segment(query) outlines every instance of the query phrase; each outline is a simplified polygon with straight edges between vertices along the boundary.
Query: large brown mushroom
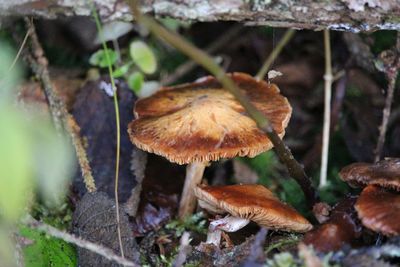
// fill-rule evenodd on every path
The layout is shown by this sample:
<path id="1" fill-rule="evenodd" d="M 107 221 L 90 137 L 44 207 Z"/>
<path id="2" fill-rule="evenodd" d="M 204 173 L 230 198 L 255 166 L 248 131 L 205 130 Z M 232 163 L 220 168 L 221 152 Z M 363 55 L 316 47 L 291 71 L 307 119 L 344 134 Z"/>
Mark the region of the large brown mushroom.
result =
<path id="1" fill-rule="evenodd" d="M 209 186 L 200 185 L 193 189 L 201 207 L 212 213 L 217 214 L 230 214 L 224 218 L 215 220 L 210 223 L 209 232 L 207 239 L 207 243 L 212 243 L 218 246 L 221 238 L 221 231 L 234 232 L 247 225 L 252 220 L 261 226 L 275 230 L 280 230 L 294 232 L 306 232 L 312 229 L 313 226 L 300 214 L 294 209 L 288 205 L 282 202 L 269 190 L 265 186 L 254 184 L 250 185 Z"/>
<path id="2" fill-rule="evenodd" d="M 208 76 L 196 82 L 173 87 L 166 87 L 152 96 L 137 101 L 134 110 L 136 119 L 130 123 L 128 130 L 132 142 L 140 149 L 166 157 L 169 161 L 181 164 L 188 164 L 186 177 L 179 210 L 179 217 L 182 218 L 192 213 L 196 204 L 193 188 L 201 182 L 203 172 L 209 161 L 213 161 L 223 158 L 232 158 L 238 156 L 246 156 L 253 157 L 273 147 L 272 143 L 247 114 L 244 109 L 229 92 L 223 89 L 215 78 Z M 282 138 L 291 115 L 292 109 L 286 98 L 280 95 L 277 85 L 255 80 L 252 76 L 242 73 L 234 73 L 229 75 L 255 106 L 269 119 L 278 135 Z"/>

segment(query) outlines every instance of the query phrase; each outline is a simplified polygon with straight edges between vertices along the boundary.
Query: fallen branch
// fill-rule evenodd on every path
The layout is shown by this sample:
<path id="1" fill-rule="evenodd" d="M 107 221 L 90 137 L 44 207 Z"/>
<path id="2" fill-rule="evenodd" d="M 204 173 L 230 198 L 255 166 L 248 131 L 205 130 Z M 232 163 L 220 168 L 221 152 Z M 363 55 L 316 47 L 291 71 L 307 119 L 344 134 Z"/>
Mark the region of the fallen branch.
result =
<path id="1" fill-rule="evenodd" d="M 141 0 L 142 5 L 141 10 L 145 13 L 151 14 L 157 17 L 169 17 L 181 20 L 202 21 L 240 21 L 250 23 L 254 25 L 266 25 L 270 26 L 303 29 L 313 29 L 320 30 L 325 29 L 358 32 L 359 31 L 390 30 L 400 30 L 400 25 L 398 19 L 400 15 L 400 10 L 398 6 L 398 1 L 394 0 L 379 1 L 353 0 L 312 1 L 308 0 L 264 1 L 242 1 L 220 0 L 216 1 L 200 0 Z M 76 0 L 72 1 L 58 0 L 47 1 L 41 0 L 14 0 L 10 1 L 2 0 L 0 4 L 0 17 L 9 16 L 21 16 L 32 15 L 36 17 L 53 18 L 71 16 L 91 16 L 91 10 L 87 0 Z M 103 19 L 109 20 L 132 20 L 132 15 L 123 0 L 93 0 Z"/>
<path id="2" fill-rule="evenodd" d="M 125 266 L 129 266 L 138 267 L 138 265 L 131 261 L 127 259 L 115 254 L 114 251 L 108 248 L 91 242 L 80 238 L 76 236 L 60 230 L 47 224 L 38 221 L 28 215 L 24 220 L 23 223 L 29 227 L 45 233 L 53 237 L 61 239 L 67 242 L 88 250 L 104 257 L 109 260 Z"/>
<path id="3" fill-rule="evenodd" d="M 34 25 L 32 21 L 26 18 L 25 21 L 29 32 L 30 32 L 32 52 L 25 56 L 32 70 L 39 78 L 42 84 L 42 87 L 48 101 L 50 110 L 55 127 L 59 134 L 63 134 L 63 128 L 67 131 L 71 138 L 73 146 L 74 146 L 86 188 L 90 192 L 96 191 L 96 187 L 87 156 L 79 132 L 80 130 L 73 117 L 68 112 L 64 104 L 56 91 L 53 87 L 47 67 L 48 63 L 41 45 L 38 39 Z"/>
<path id="4" fill-rule="evenodd" d="M 153 19 L 145 15 L 141 14 L 138 8 L 138 2 L 134 0 L 129 0 L 128 2 L 137 20 L 144 25 L 154 34 L 190 57 L 197 62 L 215 76 L 218 81 L 222 84 L 224 88 L 234 95 L 237 100 L 241 104 L 252 119 L 256 122 L 258 127 L 265 133 L 274 145 L 275 150 L 281 160 L 284 162 L 288 169 L 289 173 L 300 185 L 305 195 L 308 204 L 311 208 L 315 204 L 318 198 L 310 179 L 306 174 L 300 164 L 296 161 L 288 147 L 287 147 L 276 133 L 266 117 L 250 102 L 247 96 L 243 94 L 235 83 L 227 76 L 222 68 L 216 64 L 210 56 L 201 50 L 191 44 L 178 35 L 167 30 L 161 26 Z"/>

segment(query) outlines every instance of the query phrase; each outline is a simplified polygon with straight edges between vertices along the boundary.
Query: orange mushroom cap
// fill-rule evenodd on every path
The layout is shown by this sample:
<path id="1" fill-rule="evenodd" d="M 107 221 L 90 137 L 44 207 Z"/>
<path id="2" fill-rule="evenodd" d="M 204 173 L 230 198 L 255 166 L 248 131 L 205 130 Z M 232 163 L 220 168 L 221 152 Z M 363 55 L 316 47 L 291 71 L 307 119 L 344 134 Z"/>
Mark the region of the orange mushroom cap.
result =
<path id="1" fill-rule="evenodd" d="M 224 213 L 228 213 L 235 217 L 238 217 L 254 221 L 260 225 L 271 229 L 287 231 L 304 232 L 311 230 L 313 226 L 300 214 L 290 206 L 282 202 L 269 190 L 263 186 L 253 184 L 251 185 L 210 186 L 199 185 L 195 190 L 195 194 L 198 198 L 200 206 L 212 212 L 220 214 Z"/>
<path id="2" fill-rule="evenodd" d="M 353 186 L 363 186 L 371 184 L 398 191 L 400 191 L 400 159 L 396 158 L 388 158 L 374 164 L 364 163 L 354 163 L 347 166 L 342 169 L 339 174 L 342 179 L 348 183 Z"/>
<path id="3" fill-rule="evenodd" d="M 356 211 L 364 226 L 376 232 L 382 233 L 383 235 L 390 236 L 400 235 L 400 196 L 398 193 L 390 192 L 384 189 L 374 185 L 368 185 L 362 192 L 355 205 Z"/>
<path id="4" fill-rule="evenodd" d="M 152 96 L 137 101 L 134 110 L 136 120 L 130 123 L 128 130 L 131 140 L 135 145 L 143 150 L 166 157 L 169 161 L 181 164 L 217 160 L 221 158 L 231 158 L 237 156 L 246 156 L 253 157 L 264 151 L 271 149 L 273 145 L 266 135 L 258 128 L 256 124 L 246 113 L 244 109 L 230 93 L 224 89 L 214 77 L 208 76 L 197 82 L 173 87 L 166 87 Z M 258 81 L 245 73 L 234 73 L 229 75 L 255 106 L 269 119 L 278 135 L 282 138 L 290 118 L 292 109 L 287 99 L 280 94 L 277 85 L 269 84 L 264 81 Z"/>

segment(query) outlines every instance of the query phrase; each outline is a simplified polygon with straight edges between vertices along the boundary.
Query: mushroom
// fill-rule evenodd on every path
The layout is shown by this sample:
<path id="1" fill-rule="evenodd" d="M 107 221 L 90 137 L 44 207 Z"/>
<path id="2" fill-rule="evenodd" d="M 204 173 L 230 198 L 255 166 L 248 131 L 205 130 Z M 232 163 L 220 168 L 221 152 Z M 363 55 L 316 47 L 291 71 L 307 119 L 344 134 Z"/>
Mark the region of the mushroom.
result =
<path id="1" fill-rule="evenodd" d="M 224 89 L 214 77 L 208 76 L 193 83 L 164 88 L 152 96 L 137 101 L 134 110 L 136 119 L 130 123 L 128 130 L 132 142 L 140 149 L 163 156 L 172 162 L 180 164 L 188 164 L 184 187 L 179 208 L 179 217 L 183 218 L 193 212 L 196 202 L 193 190 L 196 185 L 200 184 L 204 170 L 209 161 L 215 161 L 221 158 L 232 158 L 238 156 L 246 156 L 253 157 L 273 147 L 271 142 L 230 93 Z M 277 85 L 255 80 L 252 76 L 242 73 L 228 74 L 255 106 L 269 119 L 278 135 L 282 138 L 290 118 L 292 109 L 286 98 L 280 95 Z"/>
<path id="2" fill-rule="evenodd" d="M 312 245 L 317 251 L 326 253 L 339 250 L 344 244 L 354 244 L 361 234 L 361 226 L 358 221 L 357 214 L 353 205 L 356 203 L 357 198 L 353 196 L 347 196 L 335 205 L 330 213 L 330 216 L 328 220 L 311 231 L 307 232 L 302 241 L 307 245 Z"/>
<path id="3" fill-rule="evenodd" d="M 223 218 L 212 221 L 209 227 L 209 233 L 207 237 L 207 243 L 219 246 L 222 231 L 234 232 L 246 226 L 251 220 L 262 226 L 271 229 L 278 230 L 298 232 L 302 233 L 311 230 L 313 226 L 301 215 L 290 206 L 282 202 L 269 190 L 265 186 L 253 184 L 251 185 L 208 186 L 202 185 L 197 186 L 194 191 L 199 203 L 200 207 L 214 214 L 224 214 L 228 213 L 229 215 Z"/>
<path id="4" fill-rule="evenodd" d="M 374 164 L 362 163 L 354 163 L 342 169 L 340 173 L 340 177 L 352 186 L 366 186 L 361 193 L 355 205 L 358 216 L 364 226 L 374 231 L 387 236 L 400 235 L 400 224 L 397 222 L 400 217 L 400 195 L 389 190 L 400 191 L 400 159 L 396 158 L 388 158 Z"/>
<path id="5" fill-rule="evenodd" d="M 381 186 L 385 188 L 389 188 L 400 192 L 400 158 L 385 158 L 387 159 L 378 162 L 374 164 L 364 163 L 354 163 L 347 166 L 342 169 L 339 174 L 342 179 L 350 185 L 354 187 L 358 187 L 367 185 L 372 184 Z"/>
<path id="6" fill-rule="evenodd" d="M 374 231 L 382 234 L 386 236 L 395 236 L 400 234 L 400 195 L 393 192 L 390 192 L 384 189 L 374 185 L 368 185 L 361 193 L 355 205 L 358 215 L 364 226 Z"/>

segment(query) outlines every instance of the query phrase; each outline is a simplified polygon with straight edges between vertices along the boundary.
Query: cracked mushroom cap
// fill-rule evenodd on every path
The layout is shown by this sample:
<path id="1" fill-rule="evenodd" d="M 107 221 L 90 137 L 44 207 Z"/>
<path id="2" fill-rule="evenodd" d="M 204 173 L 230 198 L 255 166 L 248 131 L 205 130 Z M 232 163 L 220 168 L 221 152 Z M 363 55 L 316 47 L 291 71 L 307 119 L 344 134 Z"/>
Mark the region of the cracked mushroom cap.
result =
<path id="1" fill-rule="evenodd" d="M 355 187 L 369 185 L 369 184 L 376 185 L 393 190 L 400 191 L 400 159 L 396 158 L 388 158 L 374 164 L 364 163 L 354 163 L 347 166 L 342 169 L 339 174 L 342 180 Z"/>
<path id="2" fill-rule="evenodd" d="M 390 236 L 395 236 L 400 234 L 400 196 L 398 193 L 390 192 L 384 189 L 374 185 L 368 185 L 362 192 L 355 205 L 356 211 L 364 226 L 376 232 L 382 233 L 383 235 Z"/>
<path id="3" fill-rule="evenodd" d="M 166 157 L 169 161 L 181 164 L 217 160 L 221 158 L 230 158 L 238 156 L 246 156 L 253 157 L 273 147 L 272 143 L 264 133 L 258 128 L 256 124 L 246 113 L 244 109 L 227 90 L 224 90 L 215 78 L 208 76 L 196 82 L 173 87 L 166 87 L 152 96 L 137 101 L 134 110 L 136 118 L 128 127 L 130 138 L 135 145 L 143 150 Z M 234 73 L 229 75 L 255 106 L 269 119 L 278 135 L 282 138 L 290 118 L 292 109 L 287 99 L 280 94 L 277 85 L 269 84 L 264 81 L 258 81 L 245 73 Z"/>
<path id="4" fill-rule="evenodd" d="M 282 202 L 269 190 L 265 186 L 252 184 L 253 185 L 208 186 L 200 185 L 195 188 L 195 194 L 199 201 L 199 205 L 203 208 L 211 212 L 219 214 L 229 213 L 233 216 L 248 219 L 257 223 L 261 226 L 271 229 L 296 232 L 306 232 L 314 228 L 306 219 L 293 208 Z"/>

